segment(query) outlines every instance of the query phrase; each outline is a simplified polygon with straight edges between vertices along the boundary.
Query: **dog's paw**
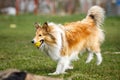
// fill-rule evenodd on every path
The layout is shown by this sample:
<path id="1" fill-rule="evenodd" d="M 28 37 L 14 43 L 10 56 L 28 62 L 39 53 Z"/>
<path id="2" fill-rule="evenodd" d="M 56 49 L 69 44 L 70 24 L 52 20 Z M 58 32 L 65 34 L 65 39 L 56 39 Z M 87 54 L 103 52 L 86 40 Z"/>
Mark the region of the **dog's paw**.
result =
<path id="1" fill-rule="evenodd" d="M 56 75 L 63 74 L 67 74 L 67 72 L 62 72 L 60 73 L 54 72 L 52 73 L 47 74 L 50 75 Z"/>
<path id="2" fill-rule="evenodd" d="M 73 69 L 74 68 L 71 64 L 67 69 Z"/>
<path id="3" fill-rule="evenodd" d="M 86 60 L 86 63 L 90 63 L 90 60 Z"/>
<path id="4" fill-rule="evenodd" d="M 52 73 L 47 74 L 49 75 L 59 75 L 61 73 L 54 72 Z"/>
<path id="5" fill-rule="evenodd" d="M 102 62 L 102 60 L 98 61 L 97 62 L 98 67 Z"/>

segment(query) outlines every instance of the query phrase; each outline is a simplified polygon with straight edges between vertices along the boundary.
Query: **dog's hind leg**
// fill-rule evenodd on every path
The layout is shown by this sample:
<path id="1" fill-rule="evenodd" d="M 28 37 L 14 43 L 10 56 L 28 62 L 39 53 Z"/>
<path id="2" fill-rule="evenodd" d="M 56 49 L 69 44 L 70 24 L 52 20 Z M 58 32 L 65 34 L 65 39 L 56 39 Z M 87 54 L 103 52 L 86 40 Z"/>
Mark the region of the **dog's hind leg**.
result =
<path id="1" fill-rule="evenodd" d="M 100 49 L 100 45 L 98 44 L 95 45 L 91 47 L 92 53 L 93 51 L 96 55 L 97 59 L 97 65 L 100 65 L 102 61 L 102 56 L 100 52 L 101 50 Z"/>
<path id="2" fill-rule="evenodd" d="M 100 52 L 96 52 L 98 53 L 95 53 L 97 57 L 97 65 L 100 65 L 102 61 L 102 56 Z"/>
<path id="3" fill-rule="evenodd" d="M 100 46 L 96 46 L 95 52 L 97 59 L 97 65 L 100 65 L 102 61 L 102 56 L 100 50 Z"/>
<path id="4" fill-rule="evenodd" d="M 91 62 L 91 61 L 93 58 L 93 52 L 89 52 L 86 62 L 87 63 Z"/>

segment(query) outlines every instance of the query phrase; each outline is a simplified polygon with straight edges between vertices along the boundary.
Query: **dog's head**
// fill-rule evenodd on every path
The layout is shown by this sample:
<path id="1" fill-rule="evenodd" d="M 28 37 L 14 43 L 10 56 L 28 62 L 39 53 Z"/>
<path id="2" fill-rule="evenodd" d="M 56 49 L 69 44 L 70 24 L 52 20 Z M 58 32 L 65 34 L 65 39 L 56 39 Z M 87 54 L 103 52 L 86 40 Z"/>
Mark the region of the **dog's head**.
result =
<path id="1" fill-rule="evenodd" d="M 39 48 L 45 43 L 51 45 L 55 43 L 55 39 L 54 35 L 50 33 L 52 29 L 52 27 L 48 26 L 48 24 L 46 21 L 42 26 L 37 23 L 34 24 L 36 25 L 34 25 L 36 29 L 36 33 L 34 39 L 33 37 L 32 43 L 35 44 L 39 42 L 40 43 L 36 46 Z"/>

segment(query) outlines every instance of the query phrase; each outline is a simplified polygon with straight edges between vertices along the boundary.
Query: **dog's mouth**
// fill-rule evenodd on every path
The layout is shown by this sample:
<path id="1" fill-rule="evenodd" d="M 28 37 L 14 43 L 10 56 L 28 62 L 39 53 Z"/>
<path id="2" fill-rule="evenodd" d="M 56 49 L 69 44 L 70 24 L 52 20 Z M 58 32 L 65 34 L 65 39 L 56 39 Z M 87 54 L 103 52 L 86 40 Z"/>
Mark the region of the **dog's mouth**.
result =
<path id="1" fill-rule="evenodd" d="M 44 40 L 41 40 L 39 41 L 34 44 L 37 48 L 41 48 L 41 47 L 44 42 Z"/>

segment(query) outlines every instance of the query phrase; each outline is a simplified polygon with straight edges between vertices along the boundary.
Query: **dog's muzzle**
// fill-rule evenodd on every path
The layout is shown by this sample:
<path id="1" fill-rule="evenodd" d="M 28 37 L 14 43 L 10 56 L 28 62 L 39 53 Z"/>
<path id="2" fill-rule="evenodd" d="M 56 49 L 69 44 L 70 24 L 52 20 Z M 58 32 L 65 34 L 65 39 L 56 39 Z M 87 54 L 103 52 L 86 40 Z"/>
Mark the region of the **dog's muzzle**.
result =
<path id="1" fill-rule="evenodd" d="M 41 41 L 36 42 L 33 40 L 30 42 L 32 43 L 38 48 L 40 48 L 44 42 L 44 40 L 39 40 Z"/>

